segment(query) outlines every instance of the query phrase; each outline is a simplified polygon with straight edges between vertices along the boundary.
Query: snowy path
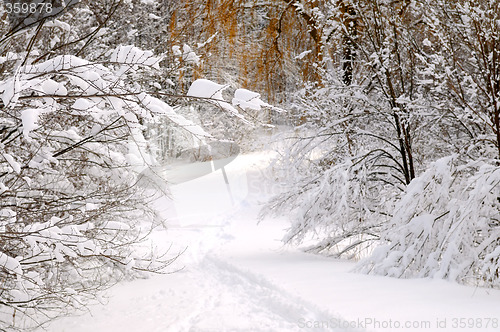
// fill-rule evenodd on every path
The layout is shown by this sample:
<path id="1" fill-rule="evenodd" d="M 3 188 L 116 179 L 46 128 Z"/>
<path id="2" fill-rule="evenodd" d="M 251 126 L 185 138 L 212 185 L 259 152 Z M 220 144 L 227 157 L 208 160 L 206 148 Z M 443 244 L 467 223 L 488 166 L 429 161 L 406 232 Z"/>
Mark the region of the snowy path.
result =
<path id="1" fill-rule="evenodd" d="M 240 270 L 222 260 L 207 257 L 201 265 L 201 274 L 207 281 L 205 289 L 202 309 L 190 317 L 184 325 L 185 329 L 176 329 L 181 331 L 300 331 L 297 321 L 298 317 L 305 317 L 316 320 L 330 320 L 330 316 L 264 279 L 248 272 Z"/>
<path id="2" fill-rule="evenodd" d="M 373 331 L 499 331 L 494 322 L 500 320 L 500 291 L 489 291 L 459 286 L 442 281 L 424 280 L 400 280 L 347 273 L 354 264 L 310 255 L 288 248 L 283 248 L 279 241 L 287 224 L 284 219 L 266 220 L 257 226 L 258 200 L 273 190 L 247 184 L 258 179 L 259 169 L 265 163 L 266 155 L 241 156 L 227 167 L 235 205 L 232 204 L 220 171 L 201 178 L 174 186 L 171 191 L 176 199 L 175 205 L 159 202 L 167 214 L 177 216 L 169 221 L 169 229 L 154 233 L 151 240 L 158 246 L 166 248 L 173 244 L 171 252 L 186 250 L 170 269 L 184 268 L 178 272 L 120 284 L 109 290 L 109 304 L 91 307 L 89 313 L 79 317 L 64 318 L 53 323 L 47 330 L 56 332 L 69 331 L 115 332 L 184 331 L 267 331 L 353 331 L 350 327 Z M 475 319 L 473 327 L 459 328 L 460 319 Z M 482 327 L 478 329 L 479 319 Z"/>

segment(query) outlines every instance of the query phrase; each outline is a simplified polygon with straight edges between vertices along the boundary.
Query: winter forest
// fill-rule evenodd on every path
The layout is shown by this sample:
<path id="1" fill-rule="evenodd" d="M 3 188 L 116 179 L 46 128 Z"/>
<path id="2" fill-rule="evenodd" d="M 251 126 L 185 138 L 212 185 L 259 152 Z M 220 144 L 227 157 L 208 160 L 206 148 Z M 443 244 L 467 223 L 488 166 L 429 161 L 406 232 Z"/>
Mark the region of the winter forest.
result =
<path id="1" fill-rule="evenodd" d="M 497 331 L 500 317 L 500 0 L 3 0 L 0 12 L 0 331 L 81 331 L 71 326 L 96 305 L 106 308 L 106 292 L 142 282 L 162 282 L 162 317 L 151 323 L 160 331 L 387 331 L 391 327 L 341 324 L 331 316 L 353 319 L 368 316 L 361 305 L 350 317 L 341 296 L 325 289 L 360 282 L 370 290 L 383 284 L 389 295 L 393 287 L 437 290 L 450 289 L 449 308 L 478 291 L 477 308 L 485 315 L 455 315 L 446 322 L 448 330 Z M 326 293 L 317 301 L 298 285 L 316 283 L 316 292 Z M 129 327 L 88 328 L 82 331 L 154 331 Z M 358 294 L 371 310 L 381 304 L 365 294 Z M 258 244 L 268 238 L 276 250 L 266 252 Z M 185 303 L 206 299 L 195 311 Z M 182 194 L 190 217 L 182 219 Z M 258 251 L 260 259 L 251 260 L 251 250 Z M 345 284 L 330 279 L 341 274 Z M 440 324 L 433 318 L 430 332 Z M 344 264 L 348 272 L 336 272 Z M 206 209 L 192 217 L 197 208 Z"/>

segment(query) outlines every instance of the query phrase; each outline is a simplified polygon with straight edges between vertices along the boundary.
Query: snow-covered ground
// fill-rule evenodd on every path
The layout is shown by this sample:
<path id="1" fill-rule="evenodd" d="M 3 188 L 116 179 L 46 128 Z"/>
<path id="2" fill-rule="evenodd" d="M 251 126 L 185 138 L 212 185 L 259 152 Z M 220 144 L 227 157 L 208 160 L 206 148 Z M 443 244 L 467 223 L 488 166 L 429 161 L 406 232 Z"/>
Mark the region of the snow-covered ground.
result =
<path id="1" fill-rule="evenodd" d="M 48 326 L 49 331 L 93 332 L 186 331 L 433 331 L 500 331 L 500 291 L 466 287 L 439 280 L 402 280 L 349 273 L 354 263 L 306 254 L 294 249 L 282 246 L 280 240 L 287 225 L 286 218 L 266 219 L 257 225 L 258 203 L 276 189 L 265 184 L 260 177 L 260 171 L 269 159 L 267 154 L 241 155 L 226 168 L 230 184 L 227 188 L 220 170 L 194 180 L 175 185 L 171 188 L 175 204 L 166 199 L 156 202 L 169 217 L 168 230 L 159 230 L 152 235 L 151 241 L 161 248 L 171 247 L 170 253 L 186 250 L 177 261 L 169 267 L 169 271 L 181 270 L 177 272 L 119 284 L 109 291 L 107 304 L 92 306 L 86 315 L 61 319 Z"/>

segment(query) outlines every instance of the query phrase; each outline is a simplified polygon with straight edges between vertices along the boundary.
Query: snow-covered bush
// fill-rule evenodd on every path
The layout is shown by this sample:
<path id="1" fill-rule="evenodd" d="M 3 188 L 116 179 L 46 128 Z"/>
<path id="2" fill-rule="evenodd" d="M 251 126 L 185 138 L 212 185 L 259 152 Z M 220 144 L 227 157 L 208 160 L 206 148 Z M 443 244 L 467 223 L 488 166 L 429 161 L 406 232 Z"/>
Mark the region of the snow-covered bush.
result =
<path id="1" fill-rule="evenodd" d="M 378 193 L 373 191 L 369 186 L 369 172 L 363 164 L 353 164 L 351 160 L 326 169 L 324 173 L 313 178 L 304 177 L 295 185 L 293 189 L 279 195 L 269 202 L 266 208 L 269 212 L 276 213 L 286 211 L 291 214 L 291 226 L 283 241 L 291 244 L 314 243 L 304 250 L 312 252 L 338 256 L 343 255 L 354 257 L 359 254 L 361 248 L 367 248 L 362 244 L 369 244 L 378 239 L 378 231 L 381 222 L 380 213 L 384 205 L 376 200 Z"/>
<path id="2" fill-rule="evenodd" d="M 288 214 L 292 223 L 283 241 L 296 245 L 306 245 L 306 250 L 328 255 L 356 257 L 379 236 L 378 230 L 390 211 L 394 198 L 400 190 L 402 173 L 398 171 L 397 164 L 393 162 L 397 154 L 390 146 L 384 147 L 385 142 L 372 137 L 379 137 L 375 130 L 383 131 L 386 124 L 365 111 L 363 103 L 351 93 L 347 93 L 341 84 L 313 92 L 307 91 L 297 95 L 294 106 L 294 116 L 307 115 L 309 121 L 294 128 L 292 132 L 283 133 L 285 143 L 284 150 L 273 166 L 275 172 L 280 178 L 284 192 L 273 198 L 263 209 L 263 214 Z"/>
<path id="3" fill-rule="evenodd" d="M 460 166 L 457 155 L 440 159 L 432 164 L 424 173 L 412 181 L 395 207 L 391 221 L 385 224 L 381 239 L 384 244 L 375 249 L 372 255 L 359 263 L 357 268 L 359 271 L 401 278 L 424 277 L 443 278 L 463 283 L 500 288 L 500 240 L 500 167 L 484 162 L 473 162 Z"/>

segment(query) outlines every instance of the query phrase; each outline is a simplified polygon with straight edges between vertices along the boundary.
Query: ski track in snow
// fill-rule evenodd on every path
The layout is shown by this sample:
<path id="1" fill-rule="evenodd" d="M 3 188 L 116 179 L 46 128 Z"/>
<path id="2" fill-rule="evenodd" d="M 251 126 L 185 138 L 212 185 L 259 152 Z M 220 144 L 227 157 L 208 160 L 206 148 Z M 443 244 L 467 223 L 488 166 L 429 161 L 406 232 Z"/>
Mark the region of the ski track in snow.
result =
<path id="1" fill-rule="evenodd" d="M 312 321 L 330 321 L 333 316 L 278 287 L 261 276 L 256 275 L 249 271 L 243 271 L 219 257 L 208 254 L 200 266 L 200 273 L 207 279 L 205 304 L 202 311 L 189 318 L 188 328 L 180 331 L 275 331 L 279 332 L 294 331 L 312 331 L 311 329 L 298 327 L 298 318 L 302 317 Z M 332 331 L 334 330 L 320 329 L 315 328 L 314 331 Z"/>
<path id="2" fill-rule="evenodd" d="M 231 263 L 227 256 L 229 244 L 239 243 L 241 238 L 232 228 L 240 230 L 246 226 L 255 229 L 256 225 L 256 218 L 252 213 L 248 213 L 249 207 L 241 206 L 225 214 L 212 219 L 213 224 L 190 224 L 179 229 L 206 230 L 202 232 L 195 232 L 200 238 L 193 242 L 204 243 L 217 243 L 213 248 L 196 248 L 202 258 L 191 272 L 196 280 L 196 284 L 202 286 L 196 308 L 187 316 L 168 328 L 168 331 L 190 332 L 227 331 L 243 332 L 260 331 L 290 332 L 295 331 L 346 331 L 345 329 L 309 328 L 299 326 L 299 319 L 326 322 L 335 319 L 340 319 L 276 285 L 261 275 L 253 273 L 249 270 L 240 268 Z M 243 230 L 248 236 L 245 240 L 251 242 L 255 237 Z M 244 243 L 250 253 L 252 252 L 251 244 Z M 212 241 L 206 238 L 207 233 L 212 237 Z M 242 210 L 246 212 L 241 216 Z"/>

